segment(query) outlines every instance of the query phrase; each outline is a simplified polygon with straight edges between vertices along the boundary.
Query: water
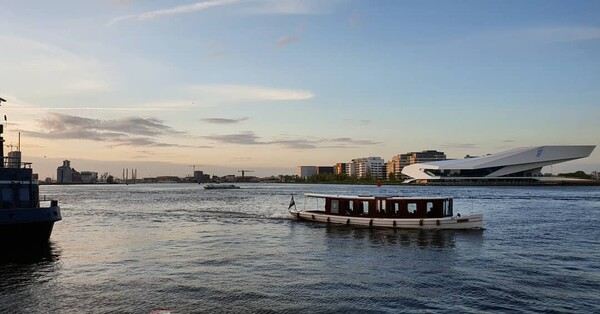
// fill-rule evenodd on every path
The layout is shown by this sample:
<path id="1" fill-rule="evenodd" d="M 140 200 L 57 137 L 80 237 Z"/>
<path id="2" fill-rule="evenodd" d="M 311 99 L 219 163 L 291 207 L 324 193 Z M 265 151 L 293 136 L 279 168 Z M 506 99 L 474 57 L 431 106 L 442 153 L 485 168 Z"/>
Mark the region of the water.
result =
<path id="1" fill-rule="evenodd" d="M 419 312 L 423 311 L 444 312 L 519 311 L 600 312 L 600 187 L 389 187 L 322 185 L 247 184 L 239 190 L 204 190 L 197 184 L 143 185 L 41 186 L 41 194 L 60 199 L 63 221 L 56 223 L 50 245 L 25 252 L 4 250 L 0 260 L 0 312 L 145 313 L 158 309 L 167 309 L 177 313 L 202 312 Z M 455 196 L 455 210 L 464 213 L 480 211 L 484 213 L 484 231 L 406 231 L 321 225 L 290 220 L 286 210 L 292 193 L 296 195 L 297 207 L 304 208 L 303 192 L 346 194 L 385 194 Z"/>

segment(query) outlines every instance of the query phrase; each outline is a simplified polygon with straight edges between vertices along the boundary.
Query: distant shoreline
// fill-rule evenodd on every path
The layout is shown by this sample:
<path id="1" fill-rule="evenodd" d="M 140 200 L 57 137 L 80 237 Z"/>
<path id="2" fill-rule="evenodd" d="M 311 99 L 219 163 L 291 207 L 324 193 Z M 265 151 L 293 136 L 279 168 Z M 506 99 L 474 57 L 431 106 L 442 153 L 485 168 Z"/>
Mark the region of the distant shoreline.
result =
<path id="1" fill-rule="evenodd" d="M 474 183 L 468 182 L 440 182 L 419 184 L 398 182 L 388 182 L 382 181 L 380 186 L 464 186 L 600 186 L 600 181 L 588 180 L 582 181 L 563 180 L 559 181 L 509 183 L 481 182 Z M 377 185 L 377 182 L 354 182 L 340 181 L 338 182 L 225 182 L 228 183 L 264 184 L 321 184 L 325 185 L 329 184 L 336 185 Z M 127 184 L 123 183 L 48 183 L 40 182 L 40 185 L 63 185 L 67 186 L 74 185 L 134 185 L 157 184 L 199 184 L 195 182 L 149 182 L 131 183 Z M 215 182 L 206 182 L 210 184 Z"/>

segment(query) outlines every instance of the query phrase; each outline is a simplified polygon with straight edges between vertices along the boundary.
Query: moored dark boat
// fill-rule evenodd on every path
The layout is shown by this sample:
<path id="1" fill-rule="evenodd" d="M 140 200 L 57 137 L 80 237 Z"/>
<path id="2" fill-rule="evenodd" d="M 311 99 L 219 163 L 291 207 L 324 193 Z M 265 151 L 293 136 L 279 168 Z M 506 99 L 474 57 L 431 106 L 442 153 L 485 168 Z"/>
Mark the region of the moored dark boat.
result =
<path id="1" fill-rule="evenodd" d="M 3 135 L 3 125 L 0 125 L 0 154 L 2 158 L 0 165 L 0 245 L 11 245 L 26 242 L 47 242 L 51 234 L 55 222 L 62 219 L 58 202 L 54 200 L 40 201 L 38 181 L 33 178 L 31 163 L 21 161 L 21 152 L 19 148 L 15 151 L 11 151 L 5 158 L 3 147 L 4 140 Z"/>

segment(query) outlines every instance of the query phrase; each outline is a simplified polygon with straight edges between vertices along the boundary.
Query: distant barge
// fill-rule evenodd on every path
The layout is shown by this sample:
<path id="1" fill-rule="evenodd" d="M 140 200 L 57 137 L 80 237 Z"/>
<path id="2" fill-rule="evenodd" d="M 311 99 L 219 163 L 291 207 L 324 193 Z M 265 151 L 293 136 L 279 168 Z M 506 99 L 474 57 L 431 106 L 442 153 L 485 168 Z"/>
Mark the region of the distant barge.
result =
<path id="1" fill-rule="evenodd" d="M 240 187 L 232 184 L 209 184 L 204 186 L 204 189 L 210 190 L 215 189 L 240 189 Z"/>

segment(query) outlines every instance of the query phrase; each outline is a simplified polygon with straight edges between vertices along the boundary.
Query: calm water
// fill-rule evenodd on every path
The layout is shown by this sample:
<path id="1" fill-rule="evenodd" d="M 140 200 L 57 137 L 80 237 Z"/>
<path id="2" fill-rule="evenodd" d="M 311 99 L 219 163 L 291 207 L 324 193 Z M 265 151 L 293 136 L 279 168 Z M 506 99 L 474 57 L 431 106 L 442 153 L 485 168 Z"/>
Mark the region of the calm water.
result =
<path id="1" fill-rule="evenodd" d="M 413 312 L 425 310 L 436 312 L 525 311 L 600 312 L 600 187 L 391 187 L 269 184 L 243 185 L 241 190 L 204 190 L 196 183 L 118 186 L 41 186 L 41 194 L 59 198 L 64 220 L 56 224 L 50 245 L 29 252 L 3 251 L 0 261 L 0 312 L 93 312 L 147 313 L 155 309 L 169 309 L 174 312 Z M 286 211 L 291 192 L 295 194 L 298 207 L 303 208 L 303 192 L 347 194 L 383 193 L 387 194 L 453 196 L 457 212 L 481 211 L 485 214 L 484 231 L 404 231 L 319 225 L 290 220 Z"/>

